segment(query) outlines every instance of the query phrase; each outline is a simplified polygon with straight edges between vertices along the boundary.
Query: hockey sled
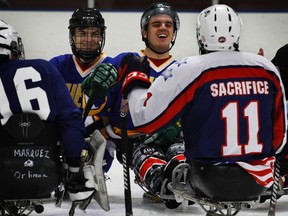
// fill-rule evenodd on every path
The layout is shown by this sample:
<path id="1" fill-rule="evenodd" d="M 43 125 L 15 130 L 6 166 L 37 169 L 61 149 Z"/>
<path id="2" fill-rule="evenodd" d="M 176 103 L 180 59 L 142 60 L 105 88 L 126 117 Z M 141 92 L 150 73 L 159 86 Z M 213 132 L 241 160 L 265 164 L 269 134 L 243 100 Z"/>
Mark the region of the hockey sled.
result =
<path id="1" fill-rule="evenodd" d="M 174 194 L 176 201 L 180 203 L 185 207 L 189 201 L 195 202 L 206 212 L 206 216 L 230 216 L 238 214 L 241 209 L 245 209 L 256 208 L 259 202 L 259 198 L 254 200 L 245 201 L 217 201 L 212 199 L 208 197 L 196 196 L 192 189 L 187 184 L 188 172 L 190 168 L 189 164 L 183 163 L 177 166 L 174 170 L 172 174 L 172 181 L 168 185 L 168 189 L 172 191 Z"/>
<path id="2" fill-rule="evenodd" d="M 36 114 L 25 114 L 13 115 L 4 126 L 0 126 L 0 134 L 1 138 L 0 153 L 0 215 L 15 216 L 29 215 L 32 212 L 41 213 L 44 211 L 43 200 L 54 198 L 56 204 L 61 202 L 61 194 L 63 178 L 64 173 L 61 160 L 59 145 L 57 145 L 57 140 L 56 131 L 53 125 L 49 125 L 42 122 Z"/>
<path id="3" fill-rule="evenodd" d="M 267 200 L 270 200 L 272 191 L 272 188 L 267 189 L 262 195 L 261 193 L 260 200 L 260 201 L 258 202 L 263 203 Z M 284 186 L 280 186 L 278 191 L 277 192 L 277 198 L 278 200 L 281 196 L 288 195 L 288 189 L 287 184 L 286 182 Z"/>

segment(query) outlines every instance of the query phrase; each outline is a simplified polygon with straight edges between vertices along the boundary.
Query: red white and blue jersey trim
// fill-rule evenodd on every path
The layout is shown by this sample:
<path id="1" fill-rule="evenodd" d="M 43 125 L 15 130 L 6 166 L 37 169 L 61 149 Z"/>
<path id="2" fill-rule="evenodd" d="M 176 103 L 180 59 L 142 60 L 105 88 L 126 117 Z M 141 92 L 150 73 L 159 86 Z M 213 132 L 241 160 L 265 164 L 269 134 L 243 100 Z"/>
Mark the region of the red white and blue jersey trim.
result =
<path id="1" fill-rule="evenodd" d="M 236 52 L 215 52 L 209 54 L 185 58 L 173 64 L 157 78 L 148 90 L 142 88 L 134 89 L 128 96 L 130 113 L 134 124 L 137 129 L 145 133 L 153 133 L 181 118 L 181 122 L 185 141 L 185 156 L 207 163 L 218 164 L 232 164 L 240 162 L 249 164 L 258 163 L 264 170 L 270 167 L 269 163 L 265 165 L 260 161 L 269 159 L 283 149 L 286 139 L 286 111 L 284 90 L 279 73 L 274 65 L 264 57 L 255 54 Z"/>

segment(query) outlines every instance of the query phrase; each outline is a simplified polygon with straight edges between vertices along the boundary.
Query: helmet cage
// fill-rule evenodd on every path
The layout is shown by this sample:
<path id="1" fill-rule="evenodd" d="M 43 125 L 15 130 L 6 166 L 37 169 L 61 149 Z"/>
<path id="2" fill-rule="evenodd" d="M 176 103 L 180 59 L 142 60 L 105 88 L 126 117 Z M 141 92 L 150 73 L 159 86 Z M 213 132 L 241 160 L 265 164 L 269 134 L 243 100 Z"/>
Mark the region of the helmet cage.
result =
<path id="1" fill-rule="evenodd" d="M 88 8 L 84 9 L 82 8 L 76 10 L 69 21 L 69 38 L 71 49 L 73 53 L 78 59 L 81 58 L 85 60 L 86 61 L 92 61 L 101 54 L 104 48 L 105 44 L 106 33 L 105 32 L 106 28 L 104 19 L 101 14 L 97 9 L 93 8 Z M 82 50 L 76 47 L 75 41 L 74 39 L 76 28 L 89 28 L 87 27 L 92 27 L 99 28 L 100 30 L 100 35 L 101 39 L 98 45 L 97 49 L 91 50 L 93 51 L 88 51 Z"/>

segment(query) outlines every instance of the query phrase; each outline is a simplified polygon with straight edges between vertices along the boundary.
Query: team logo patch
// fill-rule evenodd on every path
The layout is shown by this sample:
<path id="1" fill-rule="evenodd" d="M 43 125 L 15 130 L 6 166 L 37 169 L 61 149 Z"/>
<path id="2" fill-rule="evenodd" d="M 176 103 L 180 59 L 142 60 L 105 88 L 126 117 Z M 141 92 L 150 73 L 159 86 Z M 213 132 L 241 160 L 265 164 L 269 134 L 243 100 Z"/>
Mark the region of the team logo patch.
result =
<path id="1" fill-rule="evenodd" d="M 156 151 L 155 148 L 148 146 L 144 146 L 146 147 L 142 147 L 140 150 L 143 155 L 151 155 Z"/>
<path id="2" fill-rule="evenodd" d="M 223 36 L 222 36 L 218 38 L 218 42 L 221 43 L 222 43 L 226 42 L 226 38 Z"/>
<path id="3" fill-rule="evenodd" d="M 24 162 L 24 167 L 33 167 L 34 166 L 34 162 L 32 160 L 28 159 L 28 160 Z"/>

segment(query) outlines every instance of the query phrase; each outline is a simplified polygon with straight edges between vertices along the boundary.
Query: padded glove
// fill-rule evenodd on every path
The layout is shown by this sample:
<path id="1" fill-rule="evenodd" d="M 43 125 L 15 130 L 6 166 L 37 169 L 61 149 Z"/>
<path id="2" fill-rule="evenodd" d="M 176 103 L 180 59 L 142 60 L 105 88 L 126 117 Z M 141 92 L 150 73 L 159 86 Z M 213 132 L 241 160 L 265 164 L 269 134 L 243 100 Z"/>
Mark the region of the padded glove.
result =
<path id="1" fill-rule="evenodd" d="M 97 88 L 99 97 L 105 97 L 108 93 L 111 87 L 116 83 L 117 77 L 117 71 L 115 67 L 112 64 L 108 63 L 101 63 L 96 67 L 82 83 L 81 86 L 81 90 L 85 92 L 86 95 L 90 96 L 93 91 L 93 89 Z"/>
<path id="2" fill-rule="evenodd" d="M 118 69 L 119 76 L 118 81 L 122 83 L 122 87 L 121 91 L 123 95 L 123 98 L 126 99 L 130 91 L 136 86 L 141 86 L 147 88 L 151 85 L 151 84 L 149 80 L 150 72 L 150 68 L 149 63 L 146 56 L 142 59 L 136 56 L 131 53 L 129 53 L 123 57 L 122 61 Z"/>
<path id="3" fill-rule="evenodd" d="M 157 145 L 163 145 L 165 146 L 170 145 L 176 142 L 178 137 L 179 137 L 181 129 L 180 124 L 181 123 L 177 123 L 164 129 L 157 133 L 147 136 L 147 137 L 144 142 L 145 144 L 152 143 L 156 144 Z"/>
<path id="4" fill-rule="evenodd" d="M 88 166 L 84 166 L 83 169 L 74 167 L 69 167 L 69 175 L 67 183 L 67 189 L 71 202 L 72 200 L 72 205 L 70 209 L 69 214 L 70 216 L 74 215 L 75 209 L 78 205 L 80 209 L 84 211 L 90 203 L 93 197 L 96 192 L 95 185 L 91 172 L 93 172 L 93 167 Z"/>
<path id="5" fill-rule="evenodd" d="M 93 134 L 88 138 L 85 139 L 89 146 L 89 151 L 84 149 L 82 150 L 81 155 L 81 163 L 79 169 L 72 169 L 69 166 L 69 177 L 67 183 L 67 188 L 69 196 L 72 201 L 72 205 L 69 212 L 69 216 L 73 216 L 76 208 L 78 204 L 80 209 L 85 210 L 91 201 L 92 197 L 98 203 L 103 210 L 109 211 L 110 209 L 107 191 L 106 184 L 103 171 L 103 162 L 104 154 L 106 146 L 106 140 L 98 130 L 95 130 Z"/>

